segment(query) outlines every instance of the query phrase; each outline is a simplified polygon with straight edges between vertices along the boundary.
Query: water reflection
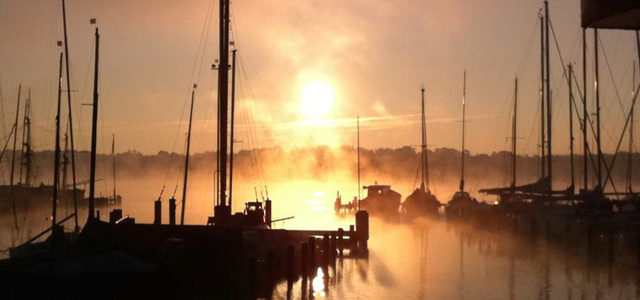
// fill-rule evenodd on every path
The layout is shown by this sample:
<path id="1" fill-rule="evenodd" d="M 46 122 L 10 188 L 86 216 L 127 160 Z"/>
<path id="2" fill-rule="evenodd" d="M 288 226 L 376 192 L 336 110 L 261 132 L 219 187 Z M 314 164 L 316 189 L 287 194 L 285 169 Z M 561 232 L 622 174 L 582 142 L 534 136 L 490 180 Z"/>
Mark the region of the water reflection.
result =
<path id="1" fill-rule="evenodd" d="M 295 282 L 291 299 L 309 299 L 313 298 L 338 299 L 636 299 L 638 277 L 635 264 L 607 264 L 595 259 L 588 260 L 583 249 L 576 249 L 554 243 L 547 243 L 543 239 L 518 236 L 509 232 L 488 232 L 457 224 L 448 224 L 443 221 L 432 221 L 422 220 L 413 224 L 389 224 L 373 218 L 371 226 L 370 255 L 368 259 L 339 259 L 336 264 L 328 269 L 319 269 L 306 293 L 301 281 Z M 282 282 L 278 289 L 282 290 L 288 286 Z"/>
<path id="2" fill-rule="evenodd" d="M 319 267 L 317 270 L 317 275 L 313 278 L 312 282 L 313 294 L 312 292 L 313 297 L 320 297 L 322 298 L 326 296 L 325 285 L 325 276 L 323 270 Z"/>

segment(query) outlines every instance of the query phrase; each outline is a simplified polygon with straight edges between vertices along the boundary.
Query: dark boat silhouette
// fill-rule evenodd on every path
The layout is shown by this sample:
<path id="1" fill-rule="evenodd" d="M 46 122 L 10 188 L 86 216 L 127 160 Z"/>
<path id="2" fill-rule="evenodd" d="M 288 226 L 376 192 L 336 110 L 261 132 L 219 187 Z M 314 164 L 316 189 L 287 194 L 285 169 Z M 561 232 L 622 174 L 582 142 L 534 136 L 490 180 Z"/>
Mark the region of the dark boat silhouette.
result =
<path id="1" fill-rule="evenodd" d="M 391 185 L 381 185 L 377 184 L 362 187 L 367 190 L 367 194 L 365 198 L 360 201 L 360 209 L 368 211 L 373 217 L 391 218 L 395 218 L 399 217 L 399 209 L 401 202 L 401 194 L 391 189 Z"/>
<path id="2" fill-rule="evenodd" d="M 438 210 L 441 204 L 435 196 L 431 192 L 429 188 L 429 171 L 427 145 L 426 124 L 425 113 L 424 86 L 421 90 L 422 96 L 421 98 L 422 108 L 421 122 L 422 126 L 421 135 L 422 139 L 421 150 L 421 182 L 420 187 L 407 197 L 402 205 L 402 210 L 406 218 L 411 219 L 423 216 L 429 216 L 433 217 L 438 215 Z"/>
<path id="3" fill-rule="evenodd" d="M 446 205 L 445 210 L 447 218 L 456 219 L 469 219 L 479 210 L 479 203 L 475 198 L 471 197 L 469 193 L 464 190 L 465 156 L 465 108 L 466 86 L 466 70 L 463 79 L 462 117 L 462 136 L 461 159 L 461 176 L 459 190 L 453 195 L 451 199 Z"/>

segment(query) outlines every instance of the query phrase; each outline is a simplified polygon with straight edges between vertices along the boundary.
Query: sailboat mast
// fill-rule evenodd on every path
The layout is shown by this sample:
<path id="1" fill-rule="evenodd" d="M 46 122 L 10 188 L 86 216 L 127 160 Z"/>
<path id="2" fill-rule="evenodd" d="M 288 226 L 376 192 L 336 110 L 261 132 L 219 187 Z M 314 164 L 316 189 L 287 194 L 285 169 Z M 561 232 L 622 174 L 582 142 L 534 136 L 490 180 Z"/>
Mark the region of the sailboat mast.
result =
<path id="1" fill-rule="evenodd" d="M 98 83 L 99 51 L 99 32 L 96 26 L 95 33 L 95 52 L 94 75 L 93 102 L 92 128 L 91 143 L 90 172 L 90 179 L 89 208 L 89 219 L 93 219 L 95 215 L 94 212 L 95 208 L 94 204 L 95 190 L 95 176 L 96 154 L 97 134 L 98 102 L 99 98 L 98 89 Z"/>
<path id="2" fill-rule="evenodd" d="M 220 53 L 220 62 L 218 70 L 218 92 L 219 110 L 218 130 L 220 135 L 219 164 L 220 169 L 219 182 L 219 210 L 223 218 L 230 215 L 230 209 L 227 205 L 227 168 L 228 132 L 228 85 L 229 53 L 229 0 L 220 0 Z"/>
<path id="3" fill-rule="evenodd" d="M 421 122 L 421 133 L 422 139 L 421 150 L 422 166 L 421 190 L 429 190 L 428 173 L 428 162 L 426 157 L 427 153 L 426 148 L 427 148 L 426 133 L 425 109 L 425 101 L 424 96 L 425 90 L 423 86 L 421 89 L 422 102 L 421 100 L 422 105 Z"/>
<path id="4" fill-rule="evenodd" d="M 629 140 L 628 150 L 627 169 L 627 191 L 632 194 L 633 176 L 633 152 L 634 152 L 633 148 L 634 144 L 633 140 L 634 118 L 634 109 L 631 105 L 630 117 Z M 635 96 L 635 89 L 633 89 L 635 86 L 636 68 L 636 64 L 635 59 L 633 65 L 632 82 L 632 92 L 631 96 L 632 100 Z"/>
<path id="5" fill-rule="evenodd" d="M 232 52 L 232 67 L 231 100 L 231 115 L 230 134 L 230 138 L 229 177 L 229 207 L 232 207 L 233 195 L 233 172 L 234 160 L 233 162 L 234 154 L 234 144 L 235 126 L 234 128 L 235 120 L 235 96 L 236 62 L 236 54 L 237 50 L 235 48 Z"/>
<path id="6" fill-rule="evenodd" d="M 511 187 L 516 187 L 516 177 L 517 143 L 517 113 L 518 91 L 518 79 L 516 76 L 514 83 L 515 87 L 514 88 L 514 103 L 512 125 L 512 178 Z"/>
<path id="7" fill-rule="evenodd" d="M 68 126 L 64 135 L 64 149 L 62 153 L 62 163 L 61 161 L 62 169 L 62 173 L 60 181 L 60 188 L 63 189 L 67 186 L 67 181 L 66 183 L 67 175 L 67 167 L 69 163 L 67 154 L 68 152 Z"/>
<path id="8" fill-rule="evenodd" d="M 67 94 L 68 119 L 69 127 L 69 133 L 71 156 L 72 180 L 73 188 L 74 214 L 75 231 L 79 230 L 77 205 L 78 201 L 77 196 L 77 185 L 76 174 L 75 155 L 72 112 L 71 97 L 71 84 L 69 62 L 69 58 L 68 39 L 67 32 L 66 11 L 65 0 L 62 0 L 63 23 L 64 39 L 64 51 L 66 76 Z"/>
<path id="9" fill-rule="evenodd" d="M 586 191 L 588 187 L 588 161 L 587 157 L 589 154 L 587 150 L 588 148 L 587 123 L 588 116 L 587 107 L 587 83 L 586 42 L 586 28 L 582 28 L 582 49 L 583 79 L 583 96 L 582 103 L 583 107 L 582 118 L 583 119 L 582 126 L 583 152 L 583 189 Z"/>
<path id="10" fill-rule="evenodd" d="M 545 140 L 545 80 L 544 82 L 545 74 L 545 57 L 544 30 L 544 18 L 541 12 L 539 16 L 540 28 L 540 70 L 540 105 L 541 107 L 540 112 L 541 112 L 540 127 L 541 131 L 540 136 L 541 162 L 540 170 L 542 179 L 546 178 L 546 166 L 545 149 L 546 145 Z"/>
<path id="11" fill-rule="evenodd" d="M 18 97 L 16 111 L 16 115 L 14 124 L 13 141 L 13 148 L 11 162 L 10 184 L 10 188 L 14 186 L 15 161 L 16 150 L 17 144 L 17 134 L 18 122 L 20 105 L 21 85 L 19 85 L 18 93 Z"/>
<path id="12" fill-rule="evenodd" d="M 571 179 L 570 177 L 571 182 L 570 186 L 572 194 L 574 192 L 575 182 L 574 159 L 574 145 L 573 122 L 573 107 L 572 105 L 574 101 L 573 96 L 573 87 L 572 83 L 573 77 L 573 65 L 569 63 L 568 68 L 568 78 L 569 100 L 569 132 L 570 164 L 570 173 Z"/>
<path id="13" fill-rule="evenodd" d="M 552 111 L 551 102 L 550 69 L 550 55 L 549 32 L 549 18 L 548 1 L 546 0 L 544 1 L 545 13 L 545 65 L 546 81 L 545 79 L 546 86 L 545 93 L 546 91 L 547 125 L 547 172 L 549 183 L 549 191 L 553 191 L 552 176 Z"/>
<path id="14" fill-rule="evenodd" d="M 596 28 L 594 28 L 594 44 L 595 72 L 594 74 L 595 78 L 594 87 L 595 85 L 596 108 L 596 126 L 597 160 L 597 177 L 598 187 L 602 187 L 602 180 L 601 176 L 602 172 L 602 157 L 600 123 L 600 113 L 599 80 L 599 75 L 598 44 L 598 33 Z"/>
<path id="15" fill-rule="evenodd" d="M 116 172 L 116 165 L 115 144 L 115 134 L 112 134 L 112 145 L 111 150 L 112 162 L 112 166 L 113 186 L 113 200 L 115 204 L 117 200 L 117 193 Z"/>
<path id="16" fill-rule="evenodd" d="M 57 202 L 59 179 L 59 169 L 60 147 L 60 121 L 61 99 L 61 93 L 62 69 L 62 65 L 63 53 L 60 53 L 59 60 L 59 71 L 58 84 L 57 105 L 56 122 L 55 129 L 56 127 L 55 141 L 54 164 L 53 192 L 52 199 L 52 230 L 56 225 L 57 206 Z"/>
<path id="17" fill-rule="evenodd" d="M 466 69 L 463 74 L 463 86 L 462 109 L 462 132 L 461 155 L 461 174 L 460 187 L 459 185 L 460 191 L 464 191 L 464 178 L 465 162 L 464 157 L 465 159 L 464 151 L 465 153 L 465 109 L 466 89 Z"/>
<path id="18" fill-rule="evenodd" d="M 28 186 L 30 184 L 31 168 L 31 163 L 32 157 L 30 137 L 31 137 L 30 116 L 30 107 L 31 93 L 29 88 L 28 92 L 28 96 L 25 102 L 24 114 L 23 121 L 22 144 L 21 157 L 21 166 L 19 176 L 19 182 L 23 183 Z M 25 172 L 24 182 L 23 179 L 23 168 Z"/>
<path id="19" fill-rule="evenodd" d="M 185 164 L 183 182 L 182 200 L 181 207 L 181 218 L 180 225 L 184 225 L 184 221 L 185 209 L 187 197 L 188 170 L 189 166 L 190 146 L 191 135 L 192 121 L 193 110 L 195 94 L 195 90 L 198 85 L 194 84 L 191 95 L 191 102 L 189 118 L 189 122 L 187 136 L 187 145 L 185 159 Z"/>
<path id="20" fill-rule="evenodd" d="M 360 141 L 359 120 L 359 115 L 357 118 L 357 172 L 358 192 L 358 210 L 360 210 L 361 190 L 361 182 L 360 180 L 361 176 L 360 167 Z"/>

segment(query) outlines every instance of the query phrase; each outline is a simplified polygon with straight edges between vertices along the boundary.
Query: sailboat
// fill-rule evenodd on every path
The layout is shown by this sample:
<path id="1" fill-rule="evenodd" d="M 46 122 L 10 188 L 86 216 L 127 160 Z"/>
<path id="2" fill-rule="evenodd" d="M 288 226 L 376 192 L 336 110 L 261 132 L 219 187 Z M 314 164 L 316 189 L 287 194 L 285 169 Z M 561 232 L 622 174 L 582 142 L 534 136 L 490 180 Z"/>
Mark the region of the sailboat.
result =
<path id="1" fill-rule="evenodd" d="M 470 196 L 470 194 L 464 190 L 465 160 L 465 109 L 466 87 L 466 72 L 465 70 L 463 80 L 462 116 L 462 130 L 461 163 L 461 176 L 459 189 L 453 196 L 450 201 L 446 204 L 445 211 L 448 218 L 457 218 L 464 219 L 470 217 L 472 213 L 476 210 L 479 205 L 478 201 Z"/>
<path id="2" fill-rule="evenodd" d="M 6 144 L 13 138 L 13 146 L 10 165 L 9 175 L 10 181 L 8 185 L 0 185 L 0 214 L 7 214 L 13 211 L 24 212 L 31 211 L 47 207 L 50 203 L 51 194 L 53 189 L 53 185 L 41 183 L 35 185 L 34 166 L 33 151 L 31 137 L 31 119 L 30 115 L 31 107 L 31 95 L 30 91 L 25 101 L 22 125 L 22 135 L 21 150 L 17 150 L 18 127 L 22 86 L 18 87 L 18 99 L 16 113 L 16 118 Z M 72 208 L 74 204 L 74 193 L 72 189 L 69 189 L 63 184 L 58 191 L 59 196 L 58 200 L 59 206 L 67 208 Z M 76 189 L 76 196 L 79 200 L 85 192 L 80 189 Z M 19 166 L 15 166 L 15 161 L 19 161 Z M 16 158 L 16 154 L 20 154 L 20 159 Z M 3 152 L 0 158 L 4 156 Z"/>
<path id="3" fill-rule="evenodd" d="M 422 107 L 421 124 L 421 135 L 422 139 L 421 150 L 421 182 L 420 187 L 415 190 L 412 194 L 408 196 L 402 205 L 404 216 L 410 219 L 422 216 L 435 216 L 438 214 L 438 210 L 441 204 L 431 192 L 429 188 L 429 171 L 427 145 L 426 123 L 425 116 L 425 103 L 424 94 L 425 90 L 423 86 L 421 89 L 421 100 Z"/>

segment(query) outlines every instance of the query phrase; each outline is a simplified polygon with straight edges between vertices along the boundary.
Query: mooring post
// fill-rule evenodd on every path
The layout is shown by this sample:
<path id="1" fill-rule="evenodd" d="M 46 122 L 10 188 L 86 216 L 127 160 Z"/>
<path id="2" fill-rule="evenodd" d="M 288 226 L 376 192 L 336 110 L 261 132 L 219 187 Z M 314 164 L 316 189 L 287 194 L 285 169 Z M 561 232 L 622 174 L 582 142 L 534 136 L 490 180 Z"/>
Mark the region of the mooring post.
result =
<path id="1" fill-rule="evenodd" d="M 309 245 L 309 276 L 313 278 L 313 273 L 315 269 L 315 252 L 316 248 L 315 241 L 315 237 L 311 236 L 313 237 L 309 237 L 308 241 Z"/>
<path id="2" fill-rule="evenodd" d="M 349 225 L 349 244 L 350 254 L 354 254 L 357 248 L 357 240 L 356 236 L 355 225 Z"/>
<path id="3" fill-rule="evenodd" d="M 344 230 L 341 228 L 339 228 L 338 231 L 338 249 L 340 257 L 343 257 L 343 253 L 344 247 L 343 242 Z"/>
<path id="4" fill-rule="evenodd" d="M 161 223 L 161 201 L 159 200 L 155 200 L 154 203 L 154 225 L 160 225 Z"/>
<path id="5" fill-rule="evenodd" d="M 109 221 L 111 224 L 115 224 L 118 220 L 122 219 L 122 209 L 115 209 L 111 211 L 109 215 Z"/>
<path id="6" fill-rule="evenodd" d="M 368 248 L 369 230 L 369 215 L 367 211 L 361 210 L 356 213 L 356 232 L 358 236 L 358 247 L 362 253 L 366 253 Z"/>
<path id="7" fill-rule="evenodd" d="M 301 275 L 304 281 L 306 279 L 309 273 L 308 270 L 308 254 L 309 252 L 307 243 L 302 243 L 301 248 Z"/>
<path id="8" fill-rule="evenodd" d="M 336 256 L 337 240 L 337 233 L 334 231 L 332 231 L 330 235 L 330 259 L 333 261 L 335 261 Z"/>
<path id="9" fill-rule="evenodd" d="M 169 199 L 169 224 L 171 225 L 175 225 L 176 223 L 176 199 L 173 197 Z"/>
<path id="10" fill-rule="evenodd" d="M 96 219 L 98 220 L 102 219 L 100 217 L 100 210 L 96 210 Z"/>
<path id="11" fill-rule="evenodd" d="M 272 205 L 271 200 L 267 199 L 265 202 L 265 221 L 267 225 L 271 228 L 272 218 Z"/>

